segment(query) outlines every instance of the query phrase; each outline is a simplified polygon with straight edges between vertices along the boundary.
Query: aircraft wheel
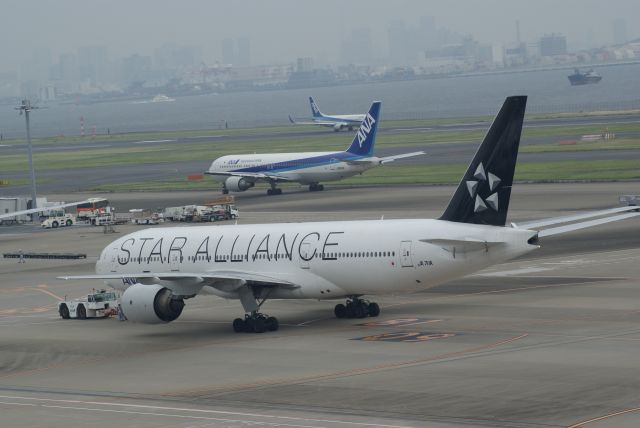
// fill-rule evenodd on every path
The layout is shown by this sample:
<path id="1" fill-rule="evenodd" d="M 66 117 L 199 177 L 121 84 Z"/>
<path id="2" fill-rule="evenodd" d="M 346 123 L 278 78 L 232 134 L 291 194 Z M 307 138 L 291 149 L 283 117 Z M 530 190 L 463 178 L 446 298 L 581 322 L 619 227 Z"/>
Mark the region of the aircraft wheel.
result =
<path id="1" fill-rule="evenodd" d="M 346 318 L 347 316 L 347 309 L 344 304 L 337 304 L 334 309 L 334 313 L 337 318 Z"/>
<path id="2" fill-rule="evenodd" d="M 244 320 L 240 318 L 236 318 L 233 322 L 233 328 L 236 333 L 239 333 L 244 331 L 245 324 Z"/>
<path id="3" fill-rule="evenodd" d="M 257 317 L 253 322 L 253 331 L 256 333 L 263 333 L 267 331 L 267 327 L 266 323 L 264 319 L 260 317 Z"/>
<path id="4" fill-rule="evenodd" d="M 377 317 L 380 313 L 380 308 L 378 304 L 374 302 L 373 302 L 369 304 L 368 309 L 368 315 L 371 317 Z"/>
<path id="5" fill-rule="evenodd" d="M 69 319 L 70 317 L 69 310 L 66 304 L 62 304 L 59 309 L 59 313 L 62 319 Z"/>
<path id="6" fill-rule="evenodd" d="M 367 316 L 368 315 L 364 305 L 360 304 L 356 304 L 353 311 L 355 319 L 356 318 L 363 318 Z"/>
<path id="7" fill-rule="evenodd" d="M 320 185 L 317 185 L 317 189 L 318 191 L 322 191 L 324 190 L 324 186 L 322 184 L 318 184 Z"/>
<path id="8" fill-rule="evenodd" d="M 227 189 L 223 189 L 222 192 L 222 194 L 229 194 L 229 190 Z"/>
<path id="9" fill-rule="evenodd" d="M 79 305 L 76 311 L 77 313 L 77 318 L 80 319 L 84 320 L 87 318 L 86 314 L 86 310 L 84 306 L 83 305 Z"/>
<path id="10" fill-rule="evenodd" d="M 279 323 L 276 317 L 268 317 L 267 320 L 267 329 L 270 331 L 277 331 L 279 328 Z"/>

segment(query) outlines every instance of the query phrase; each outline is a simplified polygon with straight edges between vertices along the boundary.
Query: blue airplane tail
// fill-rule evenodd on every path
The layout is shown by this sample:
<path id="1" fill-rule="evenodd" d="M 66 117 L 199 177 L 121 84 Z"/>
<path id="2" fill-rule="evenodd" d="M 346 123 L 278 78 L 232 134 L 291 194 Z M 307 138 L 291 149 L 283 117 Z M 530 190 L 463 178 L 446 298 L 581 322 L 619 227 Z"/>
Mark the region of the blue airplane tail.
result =
<path id="1" fill-rule="evenodd" d="M 324 116 L 320 110 L 319 109 L 313 98 L 313 97 L 310 96 L 309 99 L 310 104 L 312 113 L 312 116 L 315 118 L 321 118 Z"/>
<path id="2" fill-rule="evenodd" d="M 376 101 L 371 106 L 356 134 L 351 144 L 347 150 L 350 153 L 361 156 L 371 156 L 373 153 L 379 119 L 379 115 L 382 102 Z"/>

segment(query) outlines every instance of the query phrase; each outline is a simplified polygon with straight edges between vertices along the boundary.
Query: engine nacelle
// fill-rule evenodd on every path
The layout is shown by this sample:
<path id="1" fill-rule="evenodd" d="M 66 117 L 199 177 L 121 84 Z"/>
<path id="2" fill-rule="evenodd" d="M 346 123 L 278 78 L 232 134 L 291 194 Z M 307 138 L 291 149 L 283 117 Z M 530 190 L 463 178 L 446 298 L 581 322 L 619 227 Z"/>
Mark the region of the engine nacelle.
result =
<path id="1" fill-rule="evenodd" d="M 227 178 L 225 182 L 225 188 L 231 191 L 235 192 L 239 192 L 244 191 L 254 186 L 255 183 L 249 181 L 244 178 L 236 176 L 232 176 Z"/>
<path id="2" fill-rule="evenodd" d="M 179 317 L 184 307 L 184 300 L 181 298 L 176 298 L 169 289 L 157 284 L 134 284 L 126 289 L 121 298 L 121 306 L 124 314 L 129 321 L 151 324 L 165 323 L 173 321 Z"/>
<path id="3" fill-rule="evenodd" d="M 343 127 L 343 125 L 339 123 L 336 123 L 333 127 L 334 131 L 337 132 L 341 131 Z"/>

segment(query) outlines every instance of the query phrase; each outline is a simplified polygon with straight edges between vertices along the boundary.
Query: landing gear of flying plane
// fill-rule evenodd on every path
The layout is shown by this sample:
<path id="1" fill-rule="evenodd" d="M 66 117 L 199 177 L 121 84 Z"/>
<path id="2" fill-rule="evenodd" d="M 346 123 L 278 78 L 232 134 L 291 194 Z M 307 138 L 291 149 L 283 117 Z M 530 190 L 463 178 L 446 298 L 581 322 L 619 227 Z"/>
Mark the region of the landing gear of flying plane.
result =
<path id="1" fill-rule="evenodd" d="M 321 184 L 315 183 L 313 183 L 309 185 L 309 191 L 311 192 L 318 191 L 322 191 L 324 190 L 324 186 Z"/>
<path id="2" fill-rule="evenodd" d="M 334 313 L 337 318 L 354 318 L 377 317 L 380 313 L 380 308 L 378 304 L 374 302 L 370 302 L 356 297 L 354 297 L 347 300 L 346 304 L 337 304 L 334 309 Z"/>
<path id="3" fill-rule="evenodd" d="M 236 333 L 244 332 L 249 333 L 263 333 L 269 331 L 276 331 L 280 327 L 277 318 L 256 312 L 249 313 L 251 314 L 246 314 L 244 319 L 240 318 L 236 318 L 233 322 L 233 328 Z"/>

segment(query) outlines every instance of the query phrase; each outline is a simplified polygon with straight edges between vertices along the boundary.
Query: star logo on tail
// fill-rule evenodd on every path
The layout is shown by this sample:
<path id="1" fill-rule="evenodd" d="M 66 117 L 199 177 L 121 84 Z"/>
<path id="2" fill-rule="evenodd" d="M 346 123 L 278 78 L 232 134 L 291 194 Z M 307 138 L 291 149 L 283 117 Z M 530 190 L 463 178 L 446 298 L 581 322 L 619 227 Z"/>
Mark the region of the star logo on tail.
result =
<path id="1" fill-rule="evenodd" d="M 476 180 L 467 180 L 466 182 L 467 188 L 472 199 L 474 199 L 474 212 L 478 213 L 490 209 L 498 212 L 499 206 L 497 188 L 501 182 L 500 178 L 490 172 L 486 172 L 482 162 L 477 167 L 473 177 Z M 478 192 L 483 183 L 487 183 L 489 188 L 490 195 L 483 199 Z"/>

